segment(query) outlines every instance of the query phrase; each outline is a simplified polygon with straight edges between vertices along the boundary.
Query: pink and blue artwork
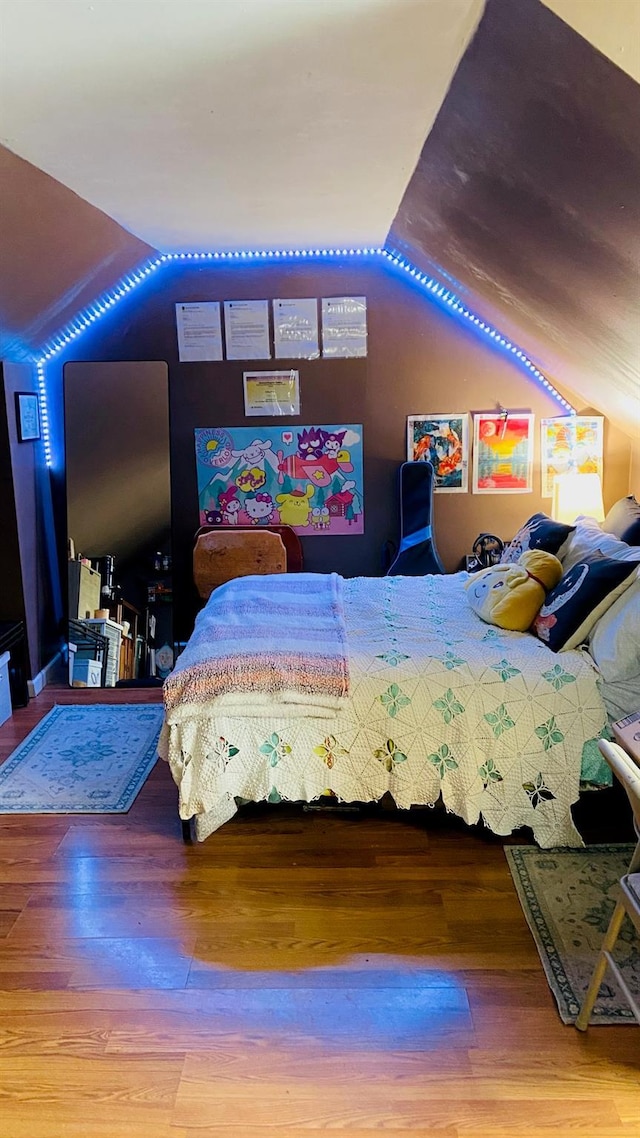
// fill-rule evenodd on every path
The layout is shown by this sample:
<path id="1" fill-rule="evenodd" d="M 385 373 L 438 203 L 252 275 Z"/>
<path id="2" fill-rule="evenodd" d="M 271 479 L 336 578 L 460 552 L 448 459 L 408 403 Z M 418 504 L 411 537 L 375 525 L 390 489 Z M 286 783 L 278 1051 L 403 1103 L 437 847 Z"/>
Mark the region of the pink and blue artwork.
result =
<path id="1" fill-rule="evenodd" d="M 195 429 L 195 442 L 200 521 L 201 525 L 290 525 L 299 535 L 355 535 L 364 533 L 362 425 L 325 424 L 305 427 L 216 427 Z"/>

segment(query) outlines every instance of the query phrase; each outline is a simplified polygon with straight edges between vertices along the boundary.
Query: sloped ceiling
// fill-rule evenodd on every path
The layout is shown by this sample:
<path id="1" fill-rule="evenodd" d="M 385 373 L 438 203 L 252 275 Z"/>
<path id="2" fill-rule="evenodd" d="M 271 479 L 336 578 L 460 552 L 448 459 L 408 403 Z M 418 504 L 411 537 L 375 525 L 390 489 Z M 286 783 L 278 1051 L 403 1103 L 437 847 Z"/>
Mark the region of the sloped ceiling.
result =
<path id="1" fill-rule="evenodd" d="M 640 308 L 639 303 L 640 223 L 640 86 L 586 43 L 537 0 L 488 0 L 481 25 L 457 72 L 407 188 L 390 233 L 390 243 L 427 271 L 456 281 L 477 311 L 516 341 L 553 376 L 630 433 L 640 430 Z"/>
<path id="2" fill-rule="evenodd" d="M 3 0 L 0 72 L 0 142 L 63 183 L 141 239 L 163 251 L 382 243 L 458 62 L 482 14 L 482 0 L 120 0 Z"/>
<path id="3" fill-rule="evenodd" d="M 153 250 L 63 185 L 0 145 L 0 357 L 17 359 L 42 345 L 83 308 L 132 268 L 149 257 Z"/>
<path id="4" fill-rule="evenodd" d="M 391 241 L 405 246 L 414 259 L 456 279 L 470 303 L 507 331 L 556 379 L 633 433 L 639 419 L 637 277 L 638 145 L 628 131 L 637 109 L 640 74 L 640 5 L 634 0 L 487 0 L 458 0 L 15 0 L 0 0 L 0 144 L 0 246 L 0 327 L 5 345 L 37 346 L 86 302 L 154 249 L 171 250 L 383 243 L 392 222 Z M 615 62 L 613 68 L 586 40 Z"/>
<path id="5" fill-rule="evenodd" d="M 635 0 L 541 0 L 545 5 L 620 68 L 637 81 L 640 81 L 640 4 Z"/>

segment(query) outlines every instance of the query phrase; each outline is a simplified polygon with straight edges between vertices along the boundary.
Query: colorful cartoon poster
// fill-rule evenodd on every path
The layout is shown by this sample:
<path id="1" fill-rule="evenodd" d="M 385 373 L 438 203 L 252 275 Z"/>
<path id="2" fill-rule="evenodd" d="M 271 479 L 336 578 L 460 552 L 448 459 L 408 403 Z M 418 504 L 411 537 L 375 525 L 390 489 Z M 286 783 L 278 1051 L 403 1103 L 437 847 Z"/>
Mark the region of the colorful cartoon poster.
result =
<path id="1" fill-rule="evenodd" d="M 225 526 L 286 524 L 301 535 L 354 535 L 364 533 L 362 426 L 334 424 L 303 427 L 217 427 L 195 429 L 195 441 L 200 523 Z"/>
<path id="2" fill-rule="evenodd" d="M 542 482 L 541 493 L 543 497 L 552 497 L 554 476 L 569 472 L 584 473 L 597 473 L 602 480 L 603 470 L 603 418 L 599 416 L 567 416 L 554 418 L 541 419 L 541 474 Z"/>
<path id="3" fill-rule="evenodd" d="M 532 491 L 533 450 L 533 413 L 475 413 L 474 421 L 473 493 L 515 493 Z"/>
<path id="4" fill-rule="evenodd" d="M 469 416 L 465 413 L 450 415 L 441 414 L 408 416 L 407 427 L 407 461 L 431 461 L 436 475 L 435 492 L 468 492 L 469 438 Z"/>

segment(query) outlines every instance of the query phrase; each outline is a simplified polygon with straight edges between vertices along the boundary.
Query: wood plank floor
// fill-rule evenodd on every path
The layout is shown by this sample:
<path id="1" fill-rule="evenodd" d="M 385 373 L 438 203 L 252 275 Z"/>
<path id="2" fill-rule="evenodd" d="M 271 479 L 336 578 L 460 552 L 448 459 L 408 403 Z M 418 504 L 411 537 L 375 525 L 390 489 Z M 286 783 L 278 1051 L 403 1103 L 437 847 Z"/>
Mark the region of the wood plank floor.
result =
<path id="1" fill-rule="evenodd" d="M 441 1138 L 637 1138 L 640 1133 L 640 1032 L 635 1026 L 595 1028 L 584 1036 L 560 1022 L 511 881 L 500 840 L 478 834 L 431 811 L 404 815 L 373 810 L 357 815 L 329 815 L 282 807 L 247 809 L 201 845 L 185 846 L 181 840 L 174 786 L 165 765 L 159 762 L 128 815 L 1 818 L 0 834 L 0 1134 L 10 1138 L 302 1138 L 317 1130 L 336 1130 L 346 1138 L 372 1138 L 382 1130 L 397 1138 L 436 1134 Z M 48 688 L 0 729 L 0 761 L 9 754 L 54 703 L 160 701 L 158 690 L 87 692 Z"/>

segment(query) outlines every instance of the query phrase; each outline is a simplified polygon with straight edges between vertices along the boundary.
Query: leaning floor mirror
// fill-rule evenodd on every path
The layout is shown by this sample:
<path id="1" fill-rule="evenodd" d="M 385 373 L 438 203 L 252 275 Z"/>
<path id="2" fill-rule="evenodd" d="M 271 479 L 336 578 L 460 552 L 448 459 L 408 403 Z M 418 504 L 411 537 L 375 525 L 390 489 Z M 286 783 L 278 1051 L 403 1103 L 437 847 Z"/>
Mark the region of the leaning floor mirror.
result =
<path id="1" fill-rule="evenodd" d="M 69 682 L 74 686 L 151 686 L 161 684 L 173 664 L 168 378 L 167 364 L 160 362 L 72 362 L 64 367 L 67 532 L 68 546 Z"/>

